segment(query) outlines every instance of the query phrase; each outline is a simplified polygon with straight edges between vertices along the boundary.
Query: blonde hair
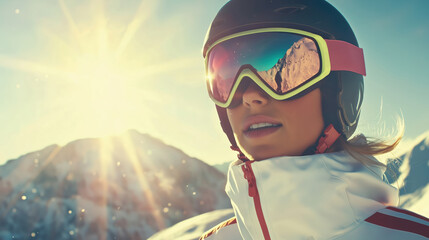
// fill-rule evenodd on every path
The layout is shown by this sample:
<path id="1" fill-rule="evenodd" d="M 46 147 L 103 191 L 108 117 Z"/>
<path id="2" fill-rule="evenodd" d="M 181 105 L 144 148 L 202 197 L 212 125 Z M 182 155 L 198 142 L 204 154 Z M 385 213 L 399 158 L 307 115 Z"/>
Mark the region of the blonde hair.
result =
<path id="1" fill-rule="evenodd" d="M 402 140 L 404 132 L 404 122 L 403 117 L 398 116 L 396 119 L 396 126 L 397 132 L 395 136 L 388 139 L 384 139 L 369 137 L 365 137 L 364 135 L 360 134 L 350 139 L 346 139 L 344 136 L 340 136 L 339 138 L 329 151 L 336 151 L 343 150 L 350 154 L 354 158 L 359 161 L 363 164 L 368 166 L 375 165 L 380 166 L 387 167 L 387 163 L 382 162 L 372 157 L 375 156 L 393 152 Z M 390 157 L 391 160 L 396 160 L 399 158 L 393 154 Z"/>
<path id="2" fill-rule="evenodd" d="M 386 164 L 375 159 L 370 156 L 374 156 L 389 153 L 393 151 L 398 145 L 402 139 L 404 133 L 402 133 L 390 140 L 383 140 L 375 138 L 368 138 L 362 135 L 359 135 L 347 141 L 343 136 L 339 138 L 338 142 L 341 148 L 342 149 L 349 153 L 352 157 L 366 165 L 375 165 L 382 166 L 386 167 Z"/>

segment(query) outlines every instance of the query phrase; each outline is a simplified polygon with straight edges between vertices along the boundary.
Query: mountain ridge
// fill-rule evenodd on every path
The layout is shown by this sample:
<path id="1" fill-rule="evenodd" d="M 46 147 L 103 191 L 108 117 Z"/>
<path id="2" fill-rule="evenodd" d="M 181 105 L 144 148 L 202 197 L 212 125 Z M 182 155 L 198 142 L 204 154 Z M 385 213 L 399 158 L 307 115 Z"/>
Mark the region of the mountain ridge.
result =
<path id="1" fill-rule="evenodd" d="M 40 150 L 29 153 L 0 166 L 0 239 L 8 239 L 13 237 L 19 239 L 34 235 L 36 239 L 68 239 L 72 237 L 90 239 L 98 239 L 108 236 L 113 239 L 144 239 L 158 231 L 190 217 L 213 210 L 230 207 L 230 203 L 224 191 L 225 175 L 199 159 L 188 156 L 182 150 L 166 144 L 160 140 L 134 130 L 130 130 L 119 136 L 111 136 L 103 138 L 88 138 L 71 141 L 63 146 L 51 145 Z"/>

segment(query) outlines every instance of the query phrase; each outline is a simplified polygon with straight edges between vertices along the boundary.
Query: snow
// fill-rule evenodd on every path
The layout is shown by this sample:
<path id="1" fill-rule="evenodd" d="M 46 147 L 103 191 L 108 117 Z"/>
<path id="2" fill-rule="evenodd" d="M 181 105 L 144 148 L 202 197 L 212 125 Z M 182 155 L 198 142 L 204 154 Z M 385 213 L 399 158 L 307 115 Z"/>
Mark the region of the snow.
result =
<path id="1" fill-rule="evenodd" d="M 188 219 L 176 224 L 171 227 L 167 229 L 157 233 L 149 238 L 148 240 L 160 240 L 167 239 L 184 240 L 197 239 L 204 233 L 221 222 L 230 218 L 234 216 L 234 213 L 232 209 L 223 209 L 210 212 Z"/>
<path id="2" fill-rule="evenodd" d="M 411 211 L 415 212 L 428 218 L 429 218 L 429 208 L 428 203 L 429 205 L 429 186 L 428 184 L 425 188 L 418 192 L 409 194 L 402 196 L 403 199 L 406 203 L 403 207 Z"/>
<path id="3" fill-rule="evenodd" d="M 429 216 L 429 159 L 429 130 L 411 142 L 407 141 L 410 143 L 408 150 L 403 152 L 398 161 L 392 163 L 391 168 L 394 172 L 390 175 L 396 175 L 397 178 L 392 185 L 395 187 L 400 189 L 400 207 L 413 211 L 421 215 Z M 390 176 L 390 179 L 395 179 L 395 176 Z"/>

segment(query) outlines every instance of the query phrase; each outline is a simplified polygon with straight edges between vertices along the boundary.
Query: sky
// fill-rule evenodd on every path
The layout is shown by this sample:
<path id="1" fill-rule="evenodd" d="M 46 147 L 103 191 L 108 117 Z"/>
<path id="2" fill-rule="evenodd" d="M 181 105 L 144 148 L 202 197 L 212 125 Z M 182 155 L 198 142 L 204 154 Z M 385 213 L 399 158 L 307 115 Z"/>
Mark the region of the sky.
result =
<path id="1" fill-rule="evenodd" d="M 207 1 L 195 0 L 129 0 L 125 1 L 105 0 L 57 0 L 53 1 L 5 0 L 0 2 L 0 105 L 0 164 L 29 152 L 38 150 L 52 144 L 64 145 L 76 139 L 114 135 L 132 129 L 147 133 L 183 150 L 187 154 L 212 164 L 233 160 L 236 154 L 229 149 L 229 144 L 219 125 L 214 105 L 208 97 L 204 80 L 204 68 L 201 50 L 207 28 L 217 12 L 226 0 Z M 428 0 L 395 1 L 381 0 L 376 1 L 364 0 L 359 1 L 329 0 L 348 20 L 364 50 L 366 63 L 365 92 L 360 122 L 357 131 L 373 137 L 387 137 L 395 131 L 397 117 L 403 118 L 405 125 L 405 145 L 429 129 L 428 122 L 429 116 L 427 94 L 429 90 L 428 74 L 429 50 L 426 43 L 429 38 L 429 18 L 426 13 L 429 6 Z"/>

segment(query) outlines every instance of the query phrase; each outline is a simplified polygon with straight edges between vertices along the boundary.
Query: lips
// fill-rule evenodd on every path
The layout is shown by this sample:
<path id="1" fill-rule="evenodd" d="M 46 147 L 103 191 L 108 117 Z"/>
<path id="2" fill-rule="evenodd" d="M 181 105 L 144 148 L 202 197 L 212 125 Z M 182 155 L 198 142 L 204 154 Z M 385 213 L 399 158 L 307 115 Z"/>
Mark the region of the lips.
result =
<path id="1" fill-rule="evenodd" d="M 248 137 L 257 137 L 264 136 L 268 134 L 272 133 L 278 130 L 282 125 L 281 123 L 270 117 L 262 115 L 255 115 L 257 116 L 252 116 L 246 119 L 244 123 L 243 133 Z"/>

